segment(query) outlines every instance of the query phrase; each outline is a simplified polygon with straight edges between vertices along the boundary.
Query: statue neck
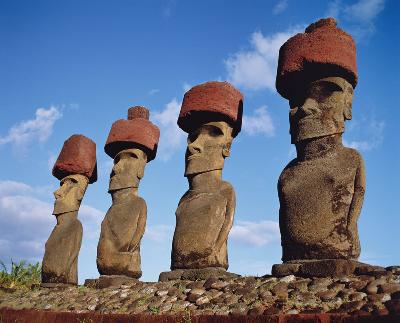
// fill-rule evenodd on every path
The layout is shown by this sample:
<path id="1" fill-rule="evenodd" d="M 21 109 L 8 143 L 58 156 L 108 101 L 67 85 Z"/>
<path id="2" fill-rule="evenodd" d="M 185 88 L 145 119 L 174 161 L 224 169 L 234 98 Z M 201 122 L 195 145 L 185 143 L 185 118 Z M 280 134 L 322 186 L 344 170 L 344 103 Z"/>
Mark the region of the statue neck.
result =
<path id="1" fill-rule="evenodd" d="M 192 175 L 188 176 L 189 188 L 190 190 L 199 191 L 210 191 L 220 186 L 220 185 L 222 181 L 222 169 L 217 169 L 219 170 L 214 170 L 202 173 Z"/>
<path id="2" fill-rule="evenodd" d="M 134 197 L 138 196 L 138 188 L 136 187 L 128 187 L 130 188 L 125 188 L 112 191 L 110 193 L 112 196 L 112 203 L 115 204 L 124 202 L 132 197 Z"/>
<path id="3" fill-rule="evenodd" d="M 70 212 L 63 213 L 56 215 L 57 223 L 57 225 L 58 225 L 69 222 L 70 221 L 75 220 L 77 219 L 78 211 L 74 211 Z"/>
<path id="4" fill-rule="evenodd" d="M 317 158 L 324 157 L 337 148 L 343 147 L 342 140 L 342 134 L 336 134 L 327 136 L 309 139 L 301 141 L 296 144 L 297 158 L 299 161 L 303 161 Z"/>

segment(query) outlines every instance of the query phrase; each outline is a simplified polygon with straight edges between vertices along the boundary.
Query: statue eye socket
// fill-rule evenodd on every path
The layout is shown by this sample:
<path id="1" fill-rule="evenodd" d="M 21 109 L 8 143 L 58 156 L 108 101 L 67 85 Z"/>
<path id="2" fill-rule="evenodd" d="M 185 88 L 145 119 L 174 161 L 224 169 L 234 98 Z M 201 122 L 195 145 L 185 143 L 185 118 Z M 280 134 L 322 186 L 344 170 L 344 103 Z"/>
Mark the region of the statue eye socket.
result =
<path id="1" fill-rule="evenodd" d="M 197 139 L 198 135 L 198 132 L 197 131 L 189 133 L 187 141 L 189 144 L 193 142 Z"/>
<path id="2" fill-rule="evenodd" d="M 223 135 L 223 131 L 218 127 L 212 126 L 208 126 L 207 129 L 208 134 L 212 137 L 217 137 Z"/>
<path id="3" fill-rule="evenodd" d="M 131 154 L 130 152 L 128 156 L 133 158 L 138 159 L 138 156 L 134 153 L 131 152 Z"/>
<path id="4" fill-rule="evenodd" d="M 320 102 L 325 100 L 335 92 L 343 92 L 343 90 L 340 86 L 335 83 L 331 82 L 318 82 L 318 83 L 311 87 L 310 91 L 308 96 Z"/>

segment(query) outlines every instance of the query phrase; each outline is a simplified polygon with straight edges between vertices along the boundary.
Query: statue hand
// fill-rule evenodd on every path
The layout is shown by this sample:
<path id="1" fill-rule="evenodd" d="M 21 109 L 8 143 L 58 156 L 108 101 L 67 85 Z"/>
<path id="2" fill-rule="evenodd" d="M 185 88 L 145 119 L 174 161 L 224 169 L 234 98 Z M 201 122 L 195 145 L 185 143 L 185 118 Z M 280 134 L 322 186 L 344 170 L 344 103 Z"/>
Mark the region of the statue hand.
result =
<path id="1" fill-rule="evenodd" d="M 209 247 L 205 249 L 204 252 L 204 256 L 207 257 L 211 255 L 213 250 L 213 248 L 211 247 Z"/>

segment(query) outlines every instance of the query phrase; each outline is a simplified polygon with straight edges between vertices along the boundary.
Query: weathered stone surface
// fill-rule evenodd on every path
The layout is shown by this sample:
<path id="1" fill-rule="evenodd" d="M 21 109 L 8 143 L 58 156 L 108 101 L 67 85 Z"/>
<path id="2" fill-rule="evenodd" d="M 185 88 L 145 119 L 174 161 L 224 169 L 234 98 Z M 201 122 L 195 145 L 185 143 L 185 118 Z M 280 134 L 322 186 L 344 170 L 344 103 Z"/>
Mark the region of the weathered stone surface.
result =
<path id="1" fill-rule="evenodd" d="M 211 267 L 228 269 L 227 239 L 229 232 L 232 227 L 236 201 L 234 189 L 231 184 L 222 180 L 222 172 L 225 158 L 229 156 L 235 130 L 242 118 L 238 115 L 238 105 L 242 106 L 242 96 L 234 87 L 225 82 L 210 82 L 194 87 L 186 93 L 182 106 L 178 124 L 182 129 L 188 132 L 188 144 L 185 156 L 185 174 L 189 183 L 189 189 L 180 200 L 176 212 L 176 224 L 172 246 L 171 263 L 171 269 L 198 269 Z"/>
<path id="2" fill-rule="evenodd" d="M 71 284 L 55 283 L 40 283 L 40 287 L 47 288 L 52 288 L 63 289 L 68 288 L 72 286 L 74 286 L 77 284 Z"/>
<path id="3" fill-rule="evenodd" d="M 75 134 L 73 135 L 65 141 L 61 151 L 53 167 L 52 174 L 60 180 L 69 175 L 81 174 L 89 179 L 89 183 L 94 183 L 97 179 L 96 145 L 91 139 L 90 139 L 82 135 Z"/>
<path id="4" fill-rule="evenodd" d="M 271 270 L 272 275 L 279 277 L 283 277 L 285 276 L 299 273 L 299 271 L 301 264 L 293 263 L 284 263 L 282 264 L 274 264 L 272 267 L 272 272 Z"/>
<path id="5" fill-rule="evenodd" d="M 108 211 L 101 225 L 101 232 L 97 250 L 97 267 L 101 275 L 119 275 L 138 278 L 142 275 L 141 268 L 140 245 L 145 229 L 147 214 L 147 206 L 145 201 L 137 195 L 140 181 L 144 175 L 144 170 L 147 162 L 154 158 L 159 137 L 159 129 L 147 120 L 149 116 L 148 110 L 143 107 L 129 108 L 128 116 L 130 120 L 120 120 L 113 124 L 105 148 L 106 152 L 114 158 L 114 166 L 110 175 L 109 192 L 112 196 L 112 205 Z"/>
<path id="6" fill-rule="evenodd" d="M 398 299 L 394 299 L 396 300 L 391 300 L 386 302 L 385 304 L 390 313 L 393 314 L 399 315 L 400 313 L 400 300 Z"/>
<path id="7" fill-rule="evenodd" d="M 120 275 L 103 275 L 96 279 L 89 279 L 85 280 L 85 282 L 84 286 L 91 288 L 100 288 L 100 289 L 112 287 L 119 287 L 123 285 L 128 286 L 136 284 L 139 281 L 136 279 L 131 277 Z"/>
<path id="8" fill-rule="evenodd" d="M 361 275 L 375 275 L 376 273 L 381 274 L 384 272 L 386 272 L 385 268 L 380 266 L 373 266 L 368 264 L 365 264 L 357 266 L 356 270 L 356 274 Z"/>
<path id="9" fill-rule="evenodd" d="M 323 291 L 317 292 L 316 296 L 320 298 L 323 301 L 328 301 L 332 299 L 337 295 L 337 291 L 333 290 L 325 290 Z"/>
<path id="10" fill-rule="evenodd" d="M 288 99 L 297 91 L 300 86 L 314 80 L 320 79 L 329 76 L 339 76 L 345 78 L 354 88 L 357 83 L 356 50 L 355 43 L 352 37 L 341 29 L 337 28 L 335 19 L 329 18 L 320 20 L 306 28 L 305 33 L 299 33 L 291 38 L 280 48 L 277 74 L 276 79 L 276 87 L 279 93 L 284 97 Z"/>
<path id="11" fill-rule="evenodd" d="M 343 259 L 324 259 L 320 260 L 312 260 L 298 261 L 296 264 L 294 260 L 286 263 L 273 265 L 272 272 L 275 276 L 282 277 L 282 274 L 286 274 L 290 273 L 298 276 L 307 277 L 339 277 L 345 275 L 350 275 L 354 273 L 357 267 L 360 263 L 356 261 Z"/>
<path id="12" fill-rule="evenodd" d="M 81 245 L 83 230 L 81 222 L 77 218 L 78 211 L 82 200 L 89 182 L 89 180 L 85 175 L 76 174 L 64 177 L 61 181 L 61 186 L 58 190 L 54 192 L 55 200 L 53 213 L 56 217 L 57 223 L 50 235 L 45 245 L 45 251 L 42 263 L 42 283 L 48 283 L 77 284 L 78 280 L 77 272 L 78 268 L 78 257 Z"/>
<path id="13" fill-rule="evenodd" d="M 277 79 L 277 89 L 291 103 L 289 112 L 291 142 L 296 145 L 297 157 L 288 164 L 282 172 L 278 181 L 278 192 L 280 204 L 280 219 L 281 241 L 283 252 L 282 261 L 287 262 L 298 263 L 304 260 L 313 260 L 310 264 L 305 262 L 299 269 L 302 275 L 321 276 L 347 275 L 354 272 L 354 263 L 345 261 L 357 259 L 360 253 L 357 223 L 363 201 L 365 189 L 365 173 L 363 159 L 356 150 L 344 147 L 342 142 L 345 120 L 351 120 L 353 89 L 356 85 L 355 46 L 351 37 L 337 27 L 334 19 L 330 18 L 321 20 L 309 26 L 304 34 L 299 34 L 288 40 L 281 48 Z M 291 83 L 293 78 L 302 79 L 302 82 Z M 318 264 L 315 260 L 325 260 Z"/>
<path id="14" fill-rule="evenodd" d="M 305 276 L 318 277 L 336 276 L 349 275 L 353 274 L 356 266 L 356 262 L 354 261 L 342 259 L 328 259 L 324 260 L 305 262 L 301 264 L 300 274 Z"/>
<path id="15" fill-rule="evenodd" d="M 217 279 L 222 278 L 231 278 L 240 277 L 239 275 L 232 273 L 228 272 L 223 268 L 213 267 L 208 268 L 190 269 L 179 269 L 160 273 L 159 278 L 160 282 L 180 279 L 185 280 L 205 280 L 211 278 Z M 215 286 L 218 282 L 211 284 L 211 287 Z M 225 282 L 221 282 L 221 284 L 225 285 Z"/>
<path id="16" fill-rule="evenodd" d="M 185 93 L 177 123 L 182 130 L 189 133 L 202 124 L 208 122 L 210 118 L 216 120 L 229 122 L 234 130 L 234 137 L 240 131 L 242 122 L 243 96 L 237 89 L 227 82 L 218 82 L 214 81 L 204 83 L 193 87 Z"/>
<path id="17" fill-rule="evenodd" d="M 134 284 L 127 282 L 103 289 L 65 285 L 61 288 L 45 288 L 38 286 L 33 290 L 28 291 L 15 289 L 11 291 L 4 291 L 0 288 L 0 310 L 7 307 L 16 309 L 27 308 L 34 308 L 38 310 L 68 311 L 78 313 L 118 313 L 145 314 L 152 318 L 156 318 L 163 313 L 169 315 L 190 313 L 193 322 L 204 322 L 198 318 L 205 313 L 209 315 L 226 315 L 230 314 L 229 318 L 237 317 L 236 322 L 243 322 L 246 316 L 236 317 L 241 313 L 251 315 L 270 309 L 268 313 L 280 313 L 284 314 L 307 313 L 319 314 L 324 313 L 351 313 L 351 320 L 356 315 L 388 315 L 389 311 L 395 313 L 398 302 L 391 300 L 389 294 L 374 294 L 367 297 L 349 286 L 350 282 L 363 281 L 357 276 L 347 276 L 328 278 L 310 278 L 306 279 L 296 276 L 294 280 L 288 283 L 274 277 L 264 278 L 248 277 L 226 278 L 216 281 L 212 285 L 221 282 L 226 283 L 225 287 L 220 290 L 212 288 L 206 290 L 204 280 L 190 282 L 182 280 L 163 282 L 142 282 L 131 279 Z M 298 286 L 308 281 L 310 289 L 304 290 L 292 289 L 292 286 Z M 396 283 L 397 277 L 384 276 L 386 283 Z M 327 316 L 323 322 L 336 321 L 333 316 Z M 263 321 L 271 317 L 258 317 L 254 322 Z M 273 292 L 283 292 L 280 296 L 271 296 Z M 220 316 L 213 316 L 215 322 L 220 322 Z M 298 317 L 293 317 L 291 322 L 298 322 Z M 381 280 L 371 275 L 372 281 Z M 289 297 L 286 297 L 285 290 L 289 291 Z M 333 297 L 334 291 L 339 293 Z M 184 298 L 176 297 L 176 293 Z M 386 321 L 391 322 L 388 317 Z"/>
<path id="18" fill-rule="evenodd" d="M 281 206 L 280 213 L 280 223 L 284 261 L 298 259 L 326 259 L 345 258 L 349 259 L 358 257 L 360 250 L 357 228 L 357 221 L 361 208 L 365 187 L 365 178 L 363 162 L 360 155 L 353 149 L 342 147 L 340 135 L 317 138 L 314 142 L 308 141 L 307 145 L 315 144 L 315 146 L 323 156 L 316 157 L 306 161 L 296 159 L 287 166 L 279 179 L 278 188 Z M 325 185 L 326 181 L 332 181 L 330 185 Z"/>
<path id="19" fill-rule="evenodd" d="M 386 283 L 379 286 L 378 291 L 380 293 L 386 293 L 391 294 L 396 292 L 400 292 L 400 285 L 395 283 Z"/>

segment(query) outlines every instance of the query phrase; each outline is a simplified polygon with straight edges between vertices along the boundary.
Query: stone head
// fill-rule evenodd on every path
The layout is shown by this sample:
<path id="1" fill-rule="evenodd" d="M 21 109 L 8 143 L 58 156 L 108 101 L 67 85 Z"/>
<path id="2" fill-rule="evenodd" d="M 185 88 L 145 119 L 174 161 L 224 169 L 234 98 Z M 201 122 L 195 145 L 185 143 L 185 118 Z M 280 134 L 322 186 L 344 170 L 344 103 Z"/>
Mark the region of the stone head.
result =
<path id="1" fill-rule="evenodd" d="M 289 99 L 290 109 L 289 116 L 291 140 L 294 144 L 304 140 L 336 134 L 343 133 L 345 127 L 344 122 L 352 118 L 352 109 L 353 87 L 347 80 L 341 77 L 326 77 L 311 82 L 305 86 L 303 90 L 293 93 Z"/>
<path id="2" fill-rule="evenodd" d="M 214 170 L 222 170 L 224 163 L 224 159 L 230 155 L 230 149 L 233 139 L 241 130 L 243 107 L 243 95 L 234 87 L 230 83 L 226 82 L 211 81 L 201 84 L 195 86 L 185 93 L 177 123 L 180 128 L 188 133 L 188 144 L 185 157 L 185 177 Z"/>
<path id="3" fill-rule="evenodd" d="M 78 211 L 82 200 L 86 190 L 89 183 L 89 178 L 83 175 L 75 174 L 64 177 L 60 182 L 60 188 L 54 192 L 55 199 L 53 215 L 58 215 L 69 212 Z"/>
<path id="4" fill-rule="evenodd" d="M 185 156 L 185 176 L 189 176 L 214 170 L 219 170 L 223 168 L 224 163 L 224 159 L 230 155 L 230 149 L 233 138 L 233 129 L 226 121 L 211 121 L 201 125 L 189 132 L 187 142 L 187 148 Z"/>
<path id="5" fill-rule="evenodd" d="M 144 175 L 144 171 L 147 161 L 147 157 L 146 153 L 142 150 L 138 148 L 129 148 L 121 151 L 115 156 L 114 161 L 114 165 L 110 177 L 109 188 L 109 192 L 126 188 L 135 188 L 139 187 L 140 180 Z"/>
<path id="6" fill-rule="evenodd" d="M 282 96 L 290 101 L 290 127 L 291 139 L 294 144 L 303 140 L 337 134 L 344 132 L 344 120 L 351 120 L 351 111 L 353 91 L 357 84 L 358 79 L 356 59 L 356 48 L 354 40 L 348 33 L 338 27 L 335 18 L 325 18 L 309 25 L 303 33 L 298 33 L 286 41 L 280 48 L 276 80 L 276 89 Z"/>

